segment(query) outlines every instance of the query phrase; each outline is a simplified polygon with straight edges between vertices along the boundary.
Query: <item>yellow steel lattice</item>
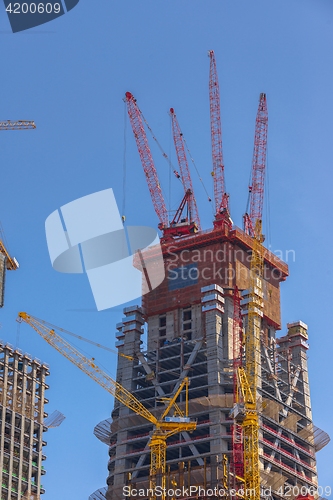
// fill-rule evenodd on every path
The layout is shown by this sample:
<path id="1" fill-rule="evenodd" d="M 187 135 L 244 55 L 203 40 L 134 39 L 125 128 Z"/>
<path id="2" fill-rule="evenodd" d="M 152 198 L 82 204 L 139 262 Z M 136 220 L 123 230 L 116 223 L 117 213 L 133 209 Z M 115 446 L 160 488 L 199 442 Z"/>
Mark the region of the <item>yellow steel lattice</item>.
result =
<path id="1" fill-rule="evenodd" d="M 245 351 L 246 359 L 245 366 L 247 393 L 252 395 L 252 398 L 245 400 L 246 417 L 243 422 L 244 446 L 244 486 L 248 500 L 260 500 L 260 473 L 259 450 L 259 418 L 256 409 L 256 404 L 258 381 L 258 368 L 260 365 L 260 339 L 261 321 L 263 305 L 262 301 L 263 295 L 263 268 L 264 264 L 262 243 L 261 220 L 256 220 L 255 235 L 253 239 L 253 244 L 250 271 L 250 288 L 248 310 L 248 319 L 245 337 Z"/>

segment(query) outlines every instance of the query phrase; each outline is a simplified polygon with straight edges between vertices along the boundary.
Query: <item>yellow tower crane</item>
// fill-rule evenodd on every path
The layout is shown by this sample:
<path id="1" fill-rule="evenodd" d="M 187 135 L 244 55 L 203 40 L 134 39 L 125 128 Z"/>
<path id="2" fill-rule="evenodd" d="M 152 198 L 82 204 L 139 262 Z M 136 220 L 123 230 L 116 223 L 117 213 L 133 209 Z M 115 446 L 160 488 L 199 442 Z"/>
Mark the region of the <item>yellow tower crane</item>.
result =
<path id="1" fill-rule="evenodd" d="M 188 416 L 188 391 L 189 379 L 185 377 L 172 397 L 165 400 L 168 404 L 161 417 L 157 418 L 130 392 L 104 372 L 95 364 L 93 359 L 89 359 L 62 338 L 55 330 L 56 327 L 51 328 L 49 324 L 24 312 L 20 312 L 18 316 L 18 321 L 23 321 L 30 325 L 41 337 L 61 354 L 68 359 L 119 401 L 138 415 L 155 425 L 149 445 L 151 450 L 150 483 L 150 488 L 154 491 L 157 485 L 158 478 L 160 475 L 160 485 L 163 492 L 165 491 L 166 483 L 166 442 L 169 437 L 180 432 L 187 431 L 191 432 L 196 429 L 196 422 L 190 420 Z M 177 398 L 185 386 L 186 392 L 186 397 L 185 412 L 182 412 L 176 402 Z M 174 416 L 168 416 L 171 408 L 174 408 Z M 165 498 L 165 494 L 163 493 L 161 499 Z"/>

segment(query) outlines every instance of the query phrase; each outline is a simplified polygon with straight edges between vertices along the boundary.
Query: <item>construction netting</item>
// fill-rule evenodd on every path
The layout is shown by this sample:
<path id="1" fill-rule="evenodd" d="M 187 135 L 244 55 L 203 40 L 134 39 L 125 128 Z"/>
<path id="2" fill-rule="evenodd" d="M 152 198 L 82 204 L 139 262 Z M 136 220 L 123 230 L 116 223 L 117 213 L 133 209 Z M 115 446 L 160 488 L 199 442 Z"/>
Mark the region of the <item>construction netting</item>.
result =
<path id="1" fill-rule="evenodd" d="M 330 442 L 330 437 L 326 432 L 319 428 L 315 426 L 313 426 L 313 431 L 314 441 L 315 451 L 317 452 L 320 450 Z"/>
<path id="2" fill-rule="evenodd" d="M 90 495 L 88 500 L 104 500 L 106 499 L 106 495 L 107 489 L 105 488 L 103 488 L 98 490 L 91 495 Z"/>
<path id="3" fill-rule="evenodd" d="M 93 432 L 94 434 L 99 440 L 105 444 L 110 445 L 111 429 L 111 427 L 112 419 L 110 418 L 100 422 L 100 423 L 96 425 Z"/>

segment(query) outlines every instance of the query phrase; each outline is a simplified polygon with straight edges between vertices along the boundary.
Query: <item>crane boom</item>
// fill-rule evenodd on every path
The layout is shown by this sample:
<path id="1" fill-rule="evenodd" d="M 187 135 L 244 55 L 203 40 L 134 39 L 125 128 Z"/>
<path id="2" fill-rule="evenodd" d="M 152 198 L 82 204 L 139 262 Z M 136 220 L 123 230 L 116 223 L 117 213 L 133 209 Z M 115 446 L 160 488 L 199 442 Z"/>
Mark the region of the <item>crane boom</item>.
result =
<path id="1" fill-rule="evenodd" d="M 256 117 L 255 134 L 253 158 L 252 162 L 251 185 L 249 186 L 250 206 L 250 213 L 244 215 L 244 230 L 253 237 L 255 233 L 255 227 L 257 220 L 262 220 L 263 205 L 264 199 L 264 187 L 266 164 L 267 138 L 268 128 L 268 115 L 266 95 L 264 92 L 260 94 L 258 109 Z"/>
<path id="2" fill-rule="evenodd" d="M 200 220 L 193 188 L 192 181 L 189 168 L 184 145 L 183 136 L 174 109 L 170 107 L 170 114 L 172 122 L 172 126 L 173 136 L 176 152 L 181 174 L 182 181 L 184 189 L 184 194 L 190 192 L 190 196 L 188 201 L 190 216 L 190 222 L 195 222 L 198 230 L 202 229 L 201 228 Z"/>
<path id="3" fill-rule="evenodd" d="M 125 97 L 125 101 L 127 105 L 127 109 L 137 146 L 142 165 L 145 173 L 150 193 L 155 211 L 160 221 L 159 228 L 162 229 L 168 226 L 168 215 L 164 199 L 153 160 L 141 116 L 141 112 L 134 97 L 130 92 L 126 92 Z"/>
<path id="4" fill-rule="evenodd" d="M 0 130 L 18 130 L 35 129 L 36 127 L 34 121 L 22 120 L 15 121 L 7 120 L 5 121 L 0 121 Z"/>
<path id="5" fill-rule="evenodd" d="M 212 153 L 214 187 L 215 209 L 216 213 L 215 217 L 225 211 L 229 212 L 229 205 L 228 196 L 225 189 L 224 167 L 222 145 L 222 130 L 221 123 L 220 100 L 220 92 L 214 51 L 210 50 L 208 53 L 210 60 L 209 90 L 210 104 L 210 117 L 211 131 Z"/>
<path id="6" fill-rule="evenodd" d="M 19 318 L 27 323 L 47 342 L 70 361 L 87 374 L 91 378 L 118 400 L 137 414 L 143 417 L 155 425 L 157 424 L 157 418 L 146 408 L 127 390 L 100 369 L 93 361 L 89 359 L 78 351 L 70 344 L 64 340 L 61 336 L 56 333 L 54 329 L 50 329 L 43 321 L 24 312 L 19 312 Z"/>

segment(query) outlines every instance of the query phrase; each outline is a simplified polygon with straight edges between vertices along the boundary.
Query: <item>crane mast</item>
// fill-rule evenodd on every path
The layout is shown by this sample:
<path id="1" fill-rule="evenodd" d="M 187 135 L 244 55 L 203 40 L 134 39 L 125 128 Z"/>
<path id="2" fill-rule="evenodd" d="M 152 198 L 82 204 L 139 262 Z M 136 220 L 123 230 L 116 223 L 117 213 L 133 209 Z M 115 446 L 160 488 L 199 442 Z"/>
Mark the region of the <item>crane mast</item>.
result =
<path id="1" fill-rule="evenodd" d="M 193 188 L 192 181 L 189 168 L 184 145 L 183 135 L 180 128 L 174 109 L 170 107 L 170 113 L 172 124 L 173 138 L 177 156 L 178 162 L 180 169 L 183 186 L 185 196 L 188 192 L 189 197 L 188 201 L 189 213 L 189 222 L 194 223 L 198 231 L 201 227 L 200 220 Z"/>
<path id="2" fill-rule="evenodd" d="M 210 50 L 208 53 L 210 60 L 209 88 L 210 108 L 211 139 L 212 147 L 212 154 L 214 190 L 215 208 L 215 222 L 224 221 L 231 225 L 229 214 L 229 197 L 225 189 L 224 167 L 222 145 L 222 130 L 221 123 L 220 100 L 220 91 L 214 51 Z"/>
<path id="3" fill-rule="evenodd" d="M 162 230 L 168 226 L 168 215 L 164 199 L 153 160 L 141 116 L 141 112 L 134 97 L 130 92 L 126 92 L 125 97 L 125 101 L 127 105 L 127 109 L 137 146 L 142 165 L 145 173 L 150 193 L 154 208 L 159 220 L 159 229 Z"/>

